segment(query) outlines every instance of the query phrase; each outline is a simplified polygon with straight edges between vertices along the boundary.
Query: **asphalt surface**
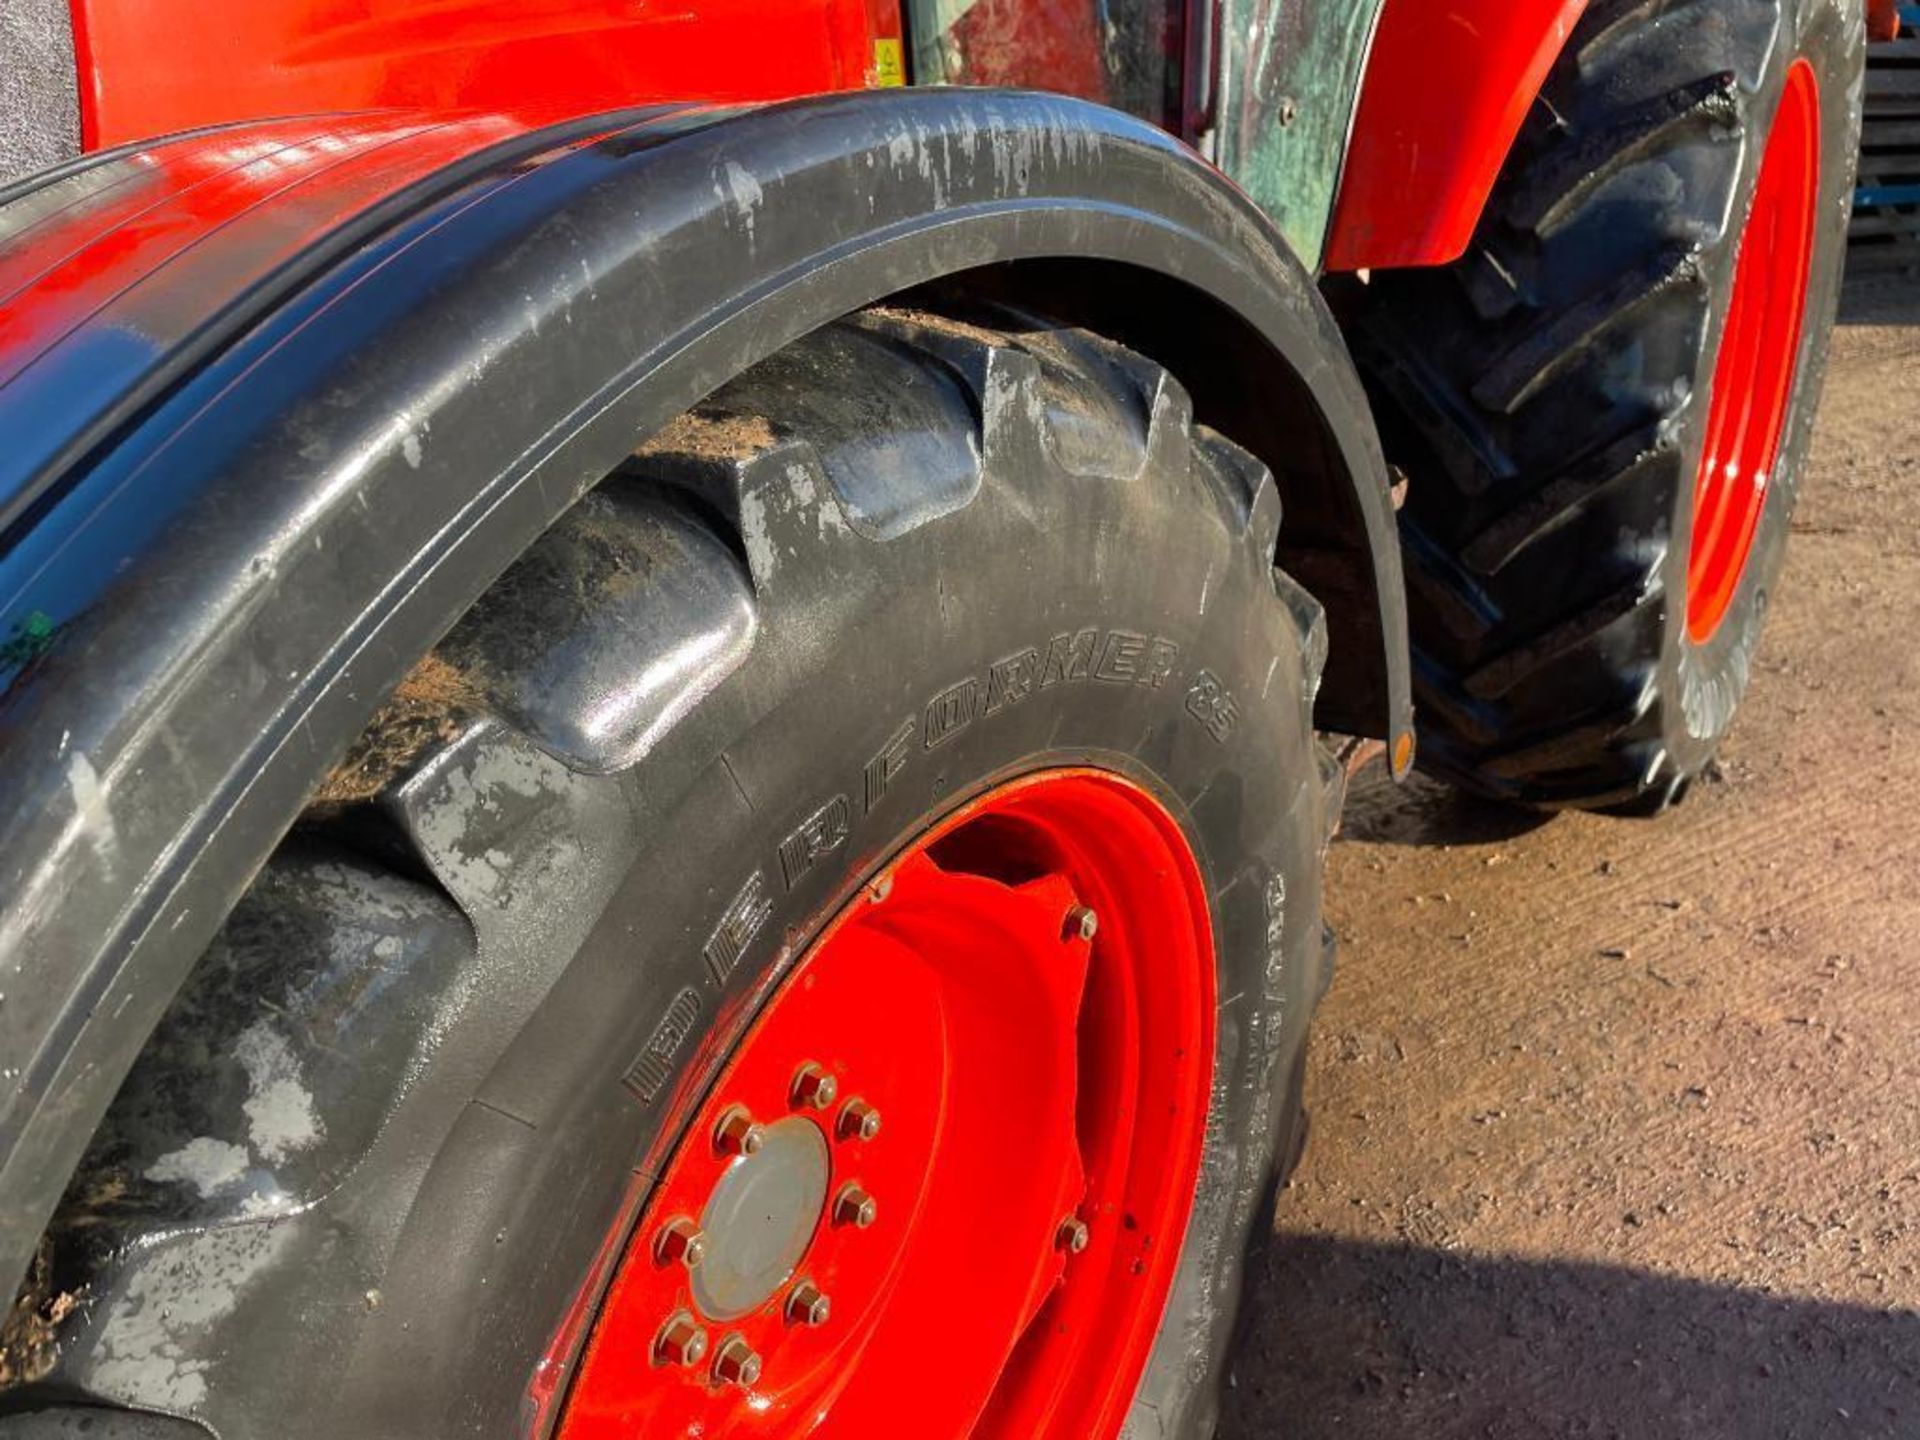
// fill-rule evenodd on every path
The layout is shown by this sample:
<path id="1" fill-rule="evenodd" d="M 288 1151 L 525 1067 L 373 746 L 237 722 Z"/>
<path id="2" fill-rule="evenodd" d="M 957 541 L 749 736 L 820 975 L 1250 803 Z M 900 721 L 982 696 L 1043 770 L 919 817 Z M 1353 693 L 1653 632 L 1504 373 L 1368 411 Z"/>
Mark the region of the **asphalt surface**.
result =
<path id="1" fill-rule="evenodd" d="M 1343 956 L 1310 1055 L 1312 1136 L 1301 1172 L 1279 1199 L 1274 1249 L 1236 1366 L 1221 1440 L 1441 1440 L 1445 1437 L 1627 1437 L 1632 1440 L 1804 1440 L 1808 1437 L 1920 1437 L 1920 284 L 1850 290 L 1787 562 L 1746 706 L 1715 775 L 1659 821 L 1516 817 L 1419 781 L 1401 791 L 1374 778 L 1358 787 L 1331 864 L 1329 913 Z"/>

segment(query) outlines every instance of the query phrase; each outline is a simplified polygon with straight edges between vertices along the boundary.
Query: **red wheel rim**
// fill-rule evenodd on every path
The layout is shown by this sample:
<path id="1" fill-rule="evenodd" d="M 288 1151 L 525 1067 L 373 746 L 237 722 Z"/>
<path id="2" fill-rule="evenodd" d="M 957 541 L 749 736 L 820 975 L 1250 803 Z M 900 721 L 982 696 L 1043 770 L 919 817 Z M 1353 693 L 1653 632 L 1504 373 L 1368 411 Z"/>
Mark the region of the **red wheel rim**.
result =
<path id="1" fill-rule="evenodd" d="M 1165 1311 L 1200 1165 L 1214 1060 L 1214 966 L 1209 914 L 1199 868 L 1175 819 L 1143 789 L 1106 772 L 1078 769 L 1030 775 L 977 798 L 922 837 L 836 918 L 772 993 L 665 1167 L 595 1320 L 557 1433 L 563 1439 L 808 1436 L 1109 1440 L 1119 1433 Z M 742 1115 L 761 1127 L 759 1149 L 741 1155 Z M 678 1252 L 698 1232 L 698 1264 Z"/>
<path id="2" fill-rule="evenodd" d="M 1762 162 L 1751 213 L 1740 243 L 1735 278 L 1713 381 L 1705 450 L 1696 483 L 1687 593 L 1687 631 L 1695 643 L 1706 641 L 1722 623 L 1751 555 L 1790 409 L 1809 285 L 1818 194 L 1820 121 L 1818 84 L 1811 66 L 1803 58 L 1792 65 Z"/>

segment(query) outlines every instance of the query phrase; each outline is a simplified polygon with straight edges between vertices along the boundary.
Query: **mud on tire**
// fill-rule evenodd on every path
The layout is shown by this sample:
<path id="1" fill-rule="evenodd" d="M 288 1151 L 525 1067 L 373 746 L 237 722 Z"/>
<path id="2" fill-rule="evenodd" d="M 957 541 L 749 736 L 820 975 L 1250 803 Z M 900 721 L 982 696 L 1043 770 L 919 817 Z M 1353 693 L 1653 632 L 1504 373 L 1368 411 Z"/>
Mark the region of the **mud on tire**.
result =
<path id="1" fill-rule="evenodd" d="M 1338 783 L 1310 728 L 1326 633 L 1318 605 L 1272 565 L 1281 516 L 1272 476 L 1229 441 L 1193 425 L 1188 396 L 1161 370 L 1099 338 L 1001 315 L 991 329 L 882 308 L 819 331 L 758 366 L 650 442 L 519 559 L 395 695 L 249 890 L 136 1066 L 70 1189 L 52 1235 L 59 1282 L 86 1294 L 54 1365 L 14 1401 L 84 1400 L 136 1436 L 134 1409 L 187 1418 L 227 1437 L 542 1433 L 565 1398 L 571 1317 L 593 1301 L 644 1185 L 769 988 L 836 906 L 925 823 L 996 781 L 1050 763 L 1107 766 L 1150 788 L 1181 820 L 1201 864 L 1215 917 L 1219 1047 L 1201 1183 L 1168 1314 L 1127 1433 L 1171 1438 L 1209 1435 L 1248 1237 L 1278 1154 L 1291 1153 L 1305 1024 L 1325 982 L 1319 878 Z M 997 667 L 1026 653 L 1060 660 L 1013 688 Z M 0 1436 L 60 1433 L 50 1412 L 0 1421 Z M 798 853 L 785 843 L 827 810 L 842 818 Z"/>

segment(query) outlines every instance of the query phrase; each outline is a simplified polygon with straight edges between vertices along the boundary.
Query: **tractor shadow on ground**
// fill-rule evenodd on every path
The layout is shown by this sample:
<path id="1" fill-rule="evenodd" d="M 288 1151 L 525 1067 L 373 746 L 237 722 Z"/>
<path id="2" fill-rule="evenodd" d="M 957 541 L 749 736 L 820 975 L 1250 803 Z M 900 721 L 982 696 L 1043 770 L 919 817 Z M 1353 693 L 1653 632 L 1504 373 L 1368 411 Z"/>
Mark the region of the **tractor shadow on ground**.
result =
<path id="1" fill-rule="evenodd" d="M 1791 1299 L 1606 1266 L 1465 1257 L 1440 1251 L 1284 1235 L 1276 1238 L 1268 1273 L 1254 1289 L 1217 1440 L 1533 1440 L 1616 1436 L 1624 1440 L 1811 1440 L 1815 1437 L 1911 1437 L 1920 1433 L 1920 1313 Z"/>
<path id="2" fill-rule="evenodd" d="M 1555 815 L 1482 800 L 1417 772 L 1403 784 L 1395 784 L 1381 764 L 1369 767 L 1351 782 L 1339 835 L 1340 840 L 1410 846 L 1491 844 L 1512 840 L 1552 822 Z"/>

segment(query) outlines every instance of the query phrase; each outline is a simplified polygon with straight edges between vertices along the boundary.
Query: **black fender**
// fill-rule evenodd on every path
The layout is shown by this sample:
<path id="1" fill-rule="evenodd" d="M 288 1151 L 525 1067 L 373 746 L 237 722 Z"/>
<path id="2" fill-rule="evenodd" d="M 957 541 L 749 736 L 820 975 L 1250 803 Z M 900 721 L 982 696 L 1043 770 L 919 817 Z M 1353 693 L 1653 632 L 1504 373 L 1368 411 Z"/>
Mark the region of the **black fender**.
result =
<path id="1" fill-rule="evenodd" d="M 671 107 L 534 127 L 520 119 L 359 116 L 234 127 L 65 166 L 53 180 L 0 194 L 0 269 L 65 226 L 147 235 L 171 218 L 173 240 L 113 269 L 113 246 L 62 243 L 66 259 L 14 294 L 0 349 L 0 1024 L 0 1279 L 20 1276 L 84 1144 L 151 1028 L 244 886 L 387 691 L 519 552 L 650 432 L 755 361 L 833 317 L 899 292 L 976 274 L 1010 296 L 1111 331 L 1182 373 L 1201 413 L 1272 464 L 1305 548 L 1295 573 L 1325 579 L 1335 650 L 1320 708 L 1322 725 L 1399 740 L 1410 734 L 1404 603 L 1387 477 L 1365 399 L 1331 315 L 1268 221 L 1216 172 L 1151 126 L 1082 102 L 1022 93 L 952 90 L 840 96 L 740 111 Z M 190 180 L 167 180 L 180 145 L 229 147 Z M 284 171 L 223 210 L 211 202 L 275 156 Z"/>

